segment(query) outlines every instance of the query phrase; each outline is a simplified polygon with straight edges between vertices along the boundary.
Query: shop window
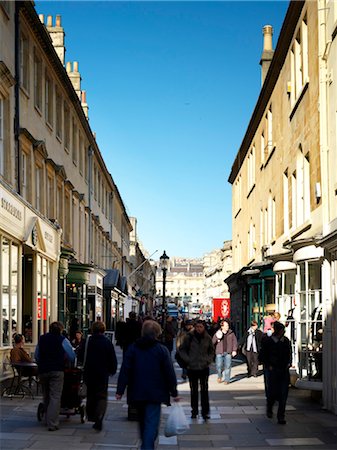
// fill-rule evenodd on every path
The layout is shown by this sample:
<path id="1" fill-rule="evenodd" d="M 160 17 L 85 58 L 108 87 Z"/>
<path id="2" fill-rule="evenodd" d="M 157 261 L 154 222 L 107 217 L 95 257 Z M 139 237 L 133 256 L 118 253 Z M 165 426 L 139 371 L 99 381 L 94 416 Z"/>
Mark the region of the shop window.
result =
<path id="1" fill-rule="evenodd" d="M 48 260 L 44 258 L 40 255 L 37 255 L 37 314 L 38 332 L 38 336 L 47 332 L 49 328 L 50 321 L 50 317 L 51 285 L 51 278 L 52 264 Z"/>
<path id="2" fill-rule="evenodd" d="M 0 341 L 0 345 L 5 346 L 11 346 L 12 344 L 14 334 L 17 330 L 18 312 L 18 273 L 19 253 L 19 249 L 18 245 L 12 242 L 3 235 L 0 239 L 0 257 L 1 273 L 0 271 L 2 289 L 0 293 L 0 304 L 1 308 L 0 313 L 2 324 L 2 331 Z"/>
<path id="3" fill-rule="evenodd" d="M 4 147 L 4 101 L 0 96 L 0 174 L 3 175 L 4 171 L 4 152 L 5 154 Z"/>
<path id="4" fill-rule="evenodd" d="M 300 298 L 300 305 L 299 342 L 300 348 L 299 353 L 300 377 L 310 380 L 321 380 L 322 376 L 322 358 L 323 328 L 324 312 L 322 303 L 321 276 L 321 261 L 306 261 L 299 264 L 300 286 L 299 296 Z"/>

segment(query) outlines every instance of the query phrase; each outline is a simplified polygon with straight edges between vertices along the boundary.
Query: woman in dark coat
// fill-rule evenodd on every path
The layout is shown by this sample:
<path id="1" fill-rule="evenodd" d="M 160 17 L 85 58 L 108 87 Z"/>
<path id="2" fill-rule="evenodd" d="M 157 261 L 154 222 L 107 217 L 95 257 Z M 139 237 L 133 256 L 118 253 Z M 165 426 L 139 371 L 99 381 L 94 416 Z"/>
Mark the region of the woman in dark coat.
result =
<path id="1" fill-rule="evenodd" d="M 92 335 L 87 337 L 87 342 L 84 351 L 84 357 L 85 361 L 84 368 L 84 380 L 87 385 L 87 401 L 86 405 L 88 420 L 94 422 L 93 428 L 99 431 L 102 429 L 102 424 L 107 406 L 107 395 L 109 376 L 115 374 L 117 370 L 117 361 L 114 347 L 110 340 L 104 336 L 105 329 L 105 325 L 102 321 L 93 322 L 92 329 Z"/>
<path id="2" fill-rule="evenodd" d="M 142 337 L 129 347 L 124 357 L 118 380 L 116 395 L 116 399 L 120 400 L 127 386 L 127 403 L 136 406 L 138 413 L 141 437 L 142 442 L 141 449 L 148 450 L 154 449 L 160 422 L 161 403 L 170 405 L 170 395 L 177 400 L 177 382 L 175 373 L 168 349 L 157 340 L 161 334 L 161 328 L 159 324 L 152 320 L 148 320 L 143 323 L 142 330 Z"/>

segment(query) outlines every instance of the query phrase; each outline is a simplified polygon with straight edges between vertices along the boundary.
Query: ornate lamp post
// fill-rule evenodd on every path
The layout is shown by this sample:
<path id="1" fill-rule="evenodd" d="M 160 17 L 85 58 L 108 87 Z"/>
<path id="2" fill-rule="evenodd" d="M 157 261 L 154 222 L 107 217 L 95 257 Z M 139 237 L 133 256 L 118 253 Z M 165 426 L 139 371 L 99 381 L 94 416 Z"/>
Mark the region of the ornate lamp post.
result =
<path id="1" fill-rule="evenodd" d="M 166 273 L 168 269 L 169 265 L 169 258 L 165 251 L 165 249 L 163 254 L 160 258 L 160 267 L 162 271 L 163 275 L 163 283 L 162 304 L 162 325 L 163 327 L 165 322 L 166 306 Z"/>

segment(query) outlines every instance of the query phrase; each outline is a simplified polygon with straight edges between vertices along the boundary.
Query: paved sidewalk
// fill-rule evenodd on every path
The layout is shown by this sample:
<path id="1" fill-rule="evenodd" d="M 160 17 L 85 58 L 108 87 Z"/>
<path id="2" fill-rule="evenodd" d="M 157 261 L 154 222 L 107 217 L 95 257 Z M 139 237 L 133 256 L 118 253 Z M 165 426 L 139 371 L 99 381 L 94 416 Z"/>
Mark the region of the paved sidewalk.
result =
<path id="1" fill-rule="evenodd" d="M 289 394 L 286 425 L 278 425 L 276 419 L 267 419 L 265 415 L 265 403 L 263 377 L 246 378 L 246 366 L 237 362 L 232 371 L 233 382 L 229 385 L 217 384 L 215 372 L 210 378 L 211 419 L 205 424 L 202 419 L 190 420 L 190 427 L 187 433 L 178 437 L 164 438 L 163 428 L 169 409 L 163 406 L 158 450 L 178 450 L 200 449 L 253 450 L 269 448 L 273 450 L 306 449 L 314 449 L 337 450 L 337 417 L 322 410 L 319 404 L 312 401 L 308 391 L 303 391 L 292 388 Z M 1 399 L 1 437 L 0 446 L 1 450 L 17 449 L 72 450 L 139 449 L 139 441 L 137 423 L 128 421 L 125 401 L 117 402 L 114 398 L 117 376 L 111 379 L 109 390 L 109 405 L 102 432 L 98 433 L 92 429 L 92 423 L 81 424 L 80 416 L 60 416 L 60 430 L 50 433 L 36 418 L 37 407 L 42 398 L 31 399 L 27 397 L 21 400 L 5 398 Z M 190 418 L 189 395 L 189 385 L 179 378 L 179 392 L 186 415 Z M 181 369 L 176 365 L 178 378 L 181 374 Z M 119 361 L 121 356 L 118 350 Z"/>

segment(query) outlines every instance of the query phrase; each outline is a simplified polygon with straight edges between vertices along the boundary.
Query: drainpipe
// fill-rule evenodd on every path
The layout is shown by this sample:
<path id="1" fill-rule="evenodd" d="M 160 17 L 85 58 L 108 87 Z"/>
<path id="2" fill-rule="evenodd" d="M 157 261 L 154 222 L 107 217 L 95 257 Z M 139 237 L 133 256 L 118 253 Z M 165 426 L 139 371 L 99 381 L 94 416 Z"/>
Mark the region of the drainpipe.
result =
<path id="1" fill-rule="evenodd" d="M 21 166 L 20 143 L 19 139 L 20 131 L 20 97 L 19 99 L 20 91 L 20 24 L 19 15 L 21 6 L 21 2 L 15 2 L 15 15 L 14 19 L 15 27 L 15 47 L 14 51 L 15 57 L 15 85 L 14 89 L 15 99 L 14 129 L 15 153 L 15 169 L 16 185 L 16 189 L 19 195 L 21 192 L 21 172 L 20 168 Z"/>

